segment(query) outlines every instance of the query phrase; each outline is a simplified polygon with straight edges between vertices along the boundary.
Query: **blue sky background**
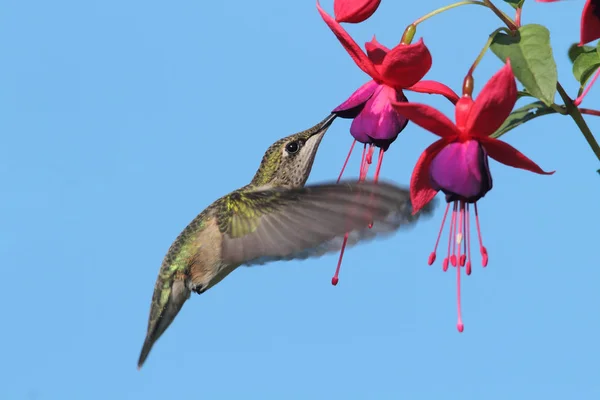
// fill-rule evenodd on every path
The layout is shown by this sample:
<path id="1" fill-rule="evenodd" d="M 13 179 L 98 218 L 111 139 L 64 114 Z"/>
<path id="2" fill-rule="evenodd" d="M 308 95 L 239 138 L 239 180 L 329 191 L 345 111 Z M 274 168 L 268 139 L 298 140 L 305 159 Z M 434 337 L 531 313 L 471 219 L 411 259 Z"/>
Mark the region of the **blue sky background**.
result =
<path id="1" fill-rule="evenodd" d="M 312 126 L 366 80 L 317 14 L 314 1 L 56 1 L 4 1 L 0 15 L 0 168 L 3 190 L 0 199 L 0 302 L 2 309 L 0 336 L 0 399 L 64 400 L 197 398 L 316 399 L 411 399 L 600 398 L 600 336 L 598 245 L 600 178 L 594 171 L 600 166 L 570 118 L 545 116 L 506 135 L 505 139 L 555 175 L 549 178 L 491 163 L 495 187 L 480 204 L 483 235 L 491 257 L 485 271 L 477 263 L 471 276 L 463 280 L 464 334 L 456 333 L 455 274 L 425 265 L 442 217 L 442 209 L 411 231 L 347 251 L 338 287 L 329 285 L 338 256 L 240 269 L 202 296 L 194 295 L 153 351 L 141 373 L 135 366 L 144 337 L 151 295 L 160 263 L 170 243 L 192 218 L 216 198 L 249 182 L 266 148 L 278 138 Z M 426 78 L 443 81 L 458 91 L 467 70 L 497 22 L 489 10 L 469 5 L 424 22 L 418 30 L 433 54 L 434 64 Z M 549 25 L 561 80 L 572 95 L 577 88 L 565 50 L 577 40 L 583 0 L 540 5 L 528 0 L 523 22 Z M 360 44 L 375 34 L 383 44 L 394 46 L 408 23 L 449 1 L 385 1 L 368 23 L 348 28 Z M 410 124 L 386 156 L 382 176 L 405 185 L 420 153 L 436 137 Z M 340 119 L 326 134 L 310 182 L 335 179 L 350 146 L 349 121 Z M 476 92 L 502 64 L 490 52 L 476 71 Z M 408 93 L 409 100 L 424 101 L 450 114 L 452 105 L 438 97 Z M 594 87 L 583 105 L 600 108 L 600 87 Z M 358 175 L 359 153 L 351 160 L 349 177 Z M 586 117 L 592 129 L 600 134 L 600 118 Z M 332 12 L 331 0 L 322 5 Z"/>

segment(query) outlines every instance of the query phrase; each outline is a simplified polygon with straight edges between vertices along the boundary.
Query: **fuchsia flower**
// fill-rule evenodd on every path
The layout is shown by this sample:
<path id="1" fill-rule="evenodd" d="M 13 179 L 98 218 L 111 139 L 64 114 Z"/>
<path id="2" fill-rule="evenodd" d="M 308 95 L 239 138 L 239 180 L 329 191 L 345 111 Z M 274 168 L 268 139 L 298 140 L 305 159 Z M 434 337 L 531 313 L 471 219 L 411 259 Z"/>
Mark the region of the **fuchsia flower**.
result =
<path id="1" fill-rule="evenodd" d="M 584 6 L 580 26 L 580 46 L 600 38 L 600 0 L 587 0 Z M 538 2 L 555 2 L 560 0 L 535 0 Z"/>
<path id="2" fill-rule="evenodd" d="M 344 102 L 332 111 L 340 117 L 354 119 L 351 126 L 351 134 L 358 141 L 365 144 L 374 144 L 385 151 L 406 125 L 408 121 L 396 113 L 391 106 L 391 102 L 406 101 L 402 89 L 433 94 L 441 94 L 456 102 L 459 98 L 449 87 L 434 81 L 420 81 L 430 68 L 432 63 L 431 54 L 422 41 L 410 45 L 400 44 L 391 50 L 381 44 L 374 38 L 365 45 L 366 55 L 340 24 L 325 12 L 317 1 L 317 8 L 322 17 L 360 69 L 373 78 L 357 90 Z M 339 4 L 351 2 L 351 0 L 336 0 L 334 8 Z"/>
<path id="3" fill-rule="evenodd" d="M 440 190 L 445 193 L 448 204 L 443 219 L 434 250 L 429 257 L 429 266 L 435 261 L 437 249 L 451 202 L 453 207 L 451 218 L 447 257 L 443 261 L 443 271 L 447 270 L 449 264 L 457 268 L 458 329 L 461 333 L 463 329 L 460 305 L 460 267 L 465 267 L 468 276 L 471 272 L 471 258 L 470 205 L 473 205 L 483 267 L 488 264 L 488 253 L 482 241 L 477 207 L 477 203 L 492 187 L 492 179 L 488 163 L 488 156 L 503 164 L 541 174 L 553 174 L 544 171 L 531 160 L 507 143 L 490 137 L 497 130 L 510 114 L 517 100 L 517 89 L 509 59 L 506 65 L 489 80 L 475 101 L 468 95 L 464 95 L 455 106 L 455 124 L 440 112 L 433 108 L 424 104 L 401 102 L 394 103 L 393 108 L 399 113 L 423 128 L 441 137 L 422 153 L 413 171 L 410 186 L 411 199 L 415 213 L 431 200 Z"/>
<path id="4" fill-rule="evenodd" d="M 600 0 L 587 0 L 584 6 L 581 19 L 580 28 L 580 41 L 579 46 L 584 46 L 585 44 L 600 38 Z M 575 106 L 579 106 L 600 75 L 600 69 L 598 69 L 584 91 L 574 102 Z M 539 2 L 555 2 L 560 0 L 535 0 Z"/>
<path id="5" fill-rule="evenodd" d="M 421 39 L 415 44 L 399 44 L 391 50 L 381 44 L 374 38 L 365 45 L 366 54 L 338 22 L 360 22 L 372 14 L 380 2 L 360 0 L 335 0 L 334 5 L 337 21 L 323 10 L 317 1 L 317 8 L 321 16 L 360 69 L 373 79 L 358 89 L 345 101 L 331 112 L 340 117 L 353 119 L 350 132 L 355 139 L 350 149 L 348 156 L 340 174 L 340 179 L 357 140 L 364 144 L 359 179 L 366 179 L 375 146 L 380 148 L 379 156 L 374 179 L 378 180 L 383 154 L 407 124 L 408 120 L 393 109 L 392 102 L 407 102 L 403 89 L 419 92 L 444 95 L 455 104 L 459 96 L 448 87 L 438 82 L 421 80 L 431 67 L 432 61 L 431 54 Z M 337 270 L 332 280 L 333 285 L 337 284 L 340 265 L 346 241 L 344 241 Z M 341 10 L 367 9 L 369 12 L 350 12 Z M 361 7 L 368 3 L 368 7 Z"/>

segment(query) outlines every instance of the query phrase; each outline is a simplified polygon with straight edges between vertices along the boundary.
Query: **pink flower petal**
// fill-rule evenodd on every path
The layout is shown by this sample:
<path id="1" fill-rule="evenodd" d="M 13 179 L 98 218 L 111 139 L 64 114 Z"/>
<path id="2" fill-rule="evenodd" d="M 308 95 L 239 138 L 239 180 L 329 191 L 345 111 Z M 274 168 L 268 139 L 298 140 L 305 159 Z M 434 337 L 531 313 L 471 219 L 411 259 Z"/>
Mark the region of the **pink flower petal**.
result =
<path id="1" fill-rule="evenodd" d="M 317 9 L 325 22 L 329 27 L 352 58 L 358 67 L 374 79 L 380 79 L 379 74 L 372 63 L 358 45 L 339 23 L 338 23 L 321 8 L 317 0 Z"/>
<path id="2" fill-rule="evenodd" d="M 350 23 L 359 23 L 364 21 L 370 17 L 375 12 L 379 5 L 381 0 L 334 0 L 334 13 L 336 21 Z"/>
<path id="3" fill-rule="evenodd" d="M 460 132 L 456 126 L 443 114 L 437 110 L 429 106 L 422 104 L 409 102 L 407 103 L 392 103 L 393 108 L 401 115 L 405 116 L 406 118 L 425 129 L 441 137 L 450 138 L 458 136 Z"/>
<path id="4" fill-rule="evenodd" d="M 492 187 L 492 181 L 485 151 L 477 140 L 468 140 L 463 142 L 453 142 L 444 146 L 431 161 L 429 170 L 430 174 L 430 181 L 433 188 L 442 190 L 446 195 L 448 199 L 465 199 L 470 202 L 477 201 L 487 193 Z"/>
<path id="5" fill-rule="evenodd" d="M 580 46 L 597 39 L 600 38 L 600 2 L 597 0 L 587 0 L 584 7 L 581 19 L 580 32 L 581 32 L 580 39 Z"/>
<path id="6" fill-rule="evenodd" d="M 459 99 L 459 97 L 452 89 L 445 85 L 441 83 L 435 81 L 427 80 L 422 80 L 406 89 L 413 91 L 421 93 L 435 94 L 439 94 L 444 96 L 454 104 L 456 104 Z"/>
<path id="7" fill-rule="evenodd" d="M 371 97 L 379 85 L 373 80 L 371 80 L 358 89 L 344 102 L 333 110 L 332 112 L 343 118 L 355 118 L 357 114 L 361 111 L 365 104 Z"/>
<path id="8" fill-rule="evenodd" d="M 416 164 L 411 177 L 410 188 L 410 195 L 413 208 L 413 214 L 415 214 L 435 197 L 438 191 L 431 186 L 430 175 L 429 171 L 431 162 L 433 159 L 448 142 L 448 141 L 442 139 L 435 142 L 424 150 Z"/>
<path id="9" fill-rule="evenodd" d="M 488 136 L 495 132 L 507 118 L 515 105 L 517 98 L 517 89 L 515 79 L 511 67 L 509 58 L 507 59 L 506 64 L 487 82 L 474 102 L 465 125 L 465 130 L 470 134 L 474 136 Z"/>
<path id="10" fill-rule="evenodd" d="M 408 45 L 402 44 L 398 45 L 388 52 L 380 68 L 382 81 L 388 85 L 400 89 L 406 88 L 414 85 L 421 80 L 431 67 L 432 61 L 431 54 L 424 44 L 422 38 L 416 43 Z"/>
<path id="11" fill-rule="evenodd" d="M 501 163 L 511 167 L 527 170 L 536 173 L 550 175 L 556 171 L 546 172 L 543 170 L 534 162 L 509 144 L 500 140 L 487 137 L 477 138 L 483 146 L 490 157 Z"/>
<path id="12" fill-rule="evenodd" d="M 407 101 L 402 92 L 398 92 L 393 88 L 383 85 L 379 85 L 372 96 L 367 102 L 362 110 L 354 120 L 351 126 L 350 132 L 357 140 L 362 142 L 366 136 L 374 143 L 386 150 L 404 128 L 408 122 L 406 118 L 398 114 L 391 106 L 392 101 Z"/>

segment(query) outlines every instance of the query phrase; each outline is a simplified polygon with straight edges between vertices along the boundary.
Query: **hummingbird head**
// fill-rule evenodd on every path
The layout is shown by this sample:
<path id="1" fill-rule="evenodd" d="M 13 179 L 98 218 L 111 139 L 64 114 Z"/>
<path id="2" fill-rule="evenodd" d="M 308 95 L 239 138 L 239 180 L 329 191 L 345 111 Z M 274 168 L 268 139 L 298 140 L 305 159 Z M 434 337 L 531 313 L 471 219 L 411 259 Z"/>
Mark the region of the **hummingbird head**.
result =
<path id="1" fill-rule="evenodd" d="M 277 141 L 268 148 L 264 155 L 259 168 L 249 186 L 278 186 L 295 187 L 304 186 L 309 176 L 317 150 L 325 133 L 335 118 L 335 115 L 331 114 L 321 122 L 309 129 L 286 137 Z"/>

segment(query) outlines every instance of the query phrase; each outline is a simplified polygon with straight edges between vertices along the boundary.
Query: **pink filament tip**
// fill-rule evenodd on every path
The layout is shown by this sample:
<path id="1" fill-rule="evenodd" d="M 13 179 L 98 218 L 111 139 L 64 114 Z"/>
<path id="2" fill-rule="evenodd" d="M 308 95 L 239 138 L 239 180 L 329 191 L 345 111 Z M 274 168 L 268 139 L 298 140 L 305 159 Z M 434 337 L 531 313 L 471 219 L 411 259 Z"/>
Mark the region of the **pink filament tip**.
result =
<path id="1" fill-rule="evenodd" d="M 457 325 L 457 329 L 461 334 L 464 330 L 464 324 L 462 322 L 458 322 Z"/>
<path id="2" fill-rule="evenodd" d="M 344 253 L 348 238 L 349 233 L 346 233 L 343 240 L 336 270 L 333 277 L 331 282 L 333 286 L 336 286 L 339 280 L 339 278 L 338 278 Z"/>
<path id="3" fill-rule="evenodd" d="M 448 269 L 449 260 L 447 256 L 445 259 L 444 257 L 443 264 L 443 270 L 445 273 Z"/>
<path id="4" fill-rule="evenodd" d="M 371 222 L 370 224 L 369 222 L 368 228 L 371 229 L 372 229 L 373 225 L 373 222 Z"/>
<path id="5" fill-rule="evenodd" d="M 452 265 L 452 266 L 456 267 L 457 265 L 457 259 L 456 255 L 452 254 L 450 257 L 450 262 Z"/>
<path id="6" fill-rule="evenodd" d="M 436 254 L 437 253 L 433 252 L 429 255 L 428 261 L 428 265 L 432 265 L 435 262 L 436 258 Z"/>
<path id="7" fill-rule="evenodd" d="M 482 266 L 485 267 L 488 265 L 488 257 L 487 253 L 484 253 L 482 256 Z"/>
<path id="8" fill-rule="evenodd" d="M 466 264 L 466 274 L 469 275 L 471 274 L 471 261 L 468 261 Z"/>
<path id="9" fill-rule="evenodd" d="M 370 145 L 369 149 L 366 156 L 366 160 L 367 164 L 372 164 L 372 158 L 374 149 L 373 145 Z"/>
<path id="10" fill-rule="evenodd" d="M 466 255 L 464 254 L 460 256 L 460 265 L 461 267 L 465 266 L 466 260 Z"/>
<path id="11" fill-rule="evenodd" d="M 487 255 L 488 253 L 487 249 L 486 247 L 482 245 L 480 249 L 482 256 L 483 254 Z"/>

